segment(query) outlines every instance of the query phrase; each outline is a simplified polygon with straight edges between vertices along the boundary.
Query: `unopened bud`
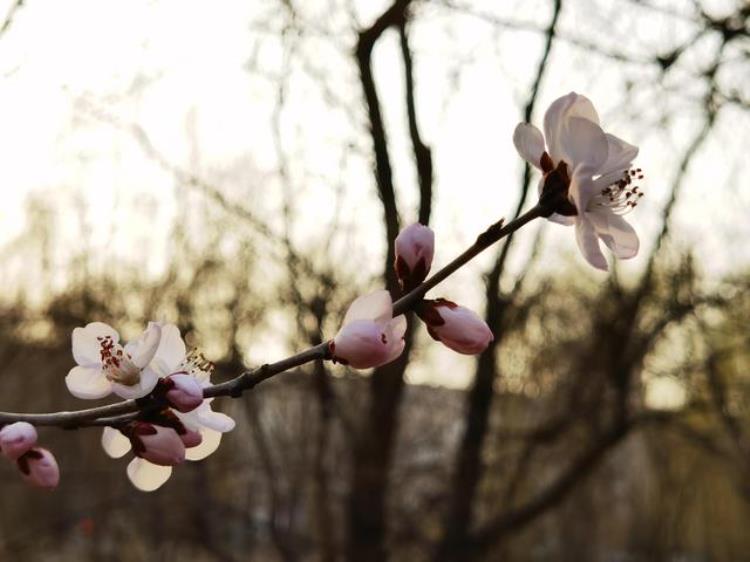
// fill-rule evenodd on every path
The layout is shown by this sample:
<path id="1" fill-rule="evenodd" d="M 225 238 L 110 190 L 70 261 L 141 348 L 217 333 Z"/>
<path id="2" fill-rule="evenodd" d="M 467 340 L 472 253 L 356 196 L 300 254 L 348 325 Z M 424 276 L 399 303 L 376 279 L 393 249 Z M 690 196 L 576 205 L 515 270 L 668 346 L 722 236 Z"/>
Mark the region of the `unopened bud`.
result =
<path id="1" fill-rule="evenodd" d="M 3 427 L 0 431 L 0 448 L 5 455 L 12 460 L 16 460 L 34 446 L 37 441 L 37 432 L 34 426 L 26 422 L 16 422 Z"/>
<path id="2" fill-rule="evenodd" d="M 464 354 L 477 354 L 482 352 L 494 338 L 493 334 L 487 324 L 473 311 L 445 299 L 424 300 L 418 312 L 420 317 L 427 325 L 428 331 L 433 338 L 455 351 Z"/>
<path id="3" fill-rule="evenodd" d="M 122 430 L 130 439 L 135 454 L 140 457 L 154 464 L 162 466 L 174 466 L 182 463 L 185 458 L 185 446 L 181 438 L 174 429 L 160 426 L 145 422 L 135 421 Z"/>
<path id="4" fill-rule="evenodd" d="M 199 382 L 193 376 L 178 373 L 171 375 L 164 380 L 165 385 L 169 388 L 165 395 L 167 400 L 172 407 L 176 410 L 183 413 L 189 412 L 200 406 L 203 401 L 203 391 Z"/>
<path id="5" fill-rule="evenodd" d="M 434 253 L 434 233 L 430 228 L 419 223 L 415 223 L 401 230 L 395 241 L 395 269 L 400 283 L 404 290 L 411 290 L 420 284 L 426 277 L 430 269 Z"/>
<path id="6" fill-rule="evenodd" d="M 60 476 L 58 464 L 51 452 L 45 449 L 36 447 L 29 450 L 17 459 L 17 465 L 22 474 L 22 478 L 30 485 L 47 489 L 53 489 L 58 485 Z"/>

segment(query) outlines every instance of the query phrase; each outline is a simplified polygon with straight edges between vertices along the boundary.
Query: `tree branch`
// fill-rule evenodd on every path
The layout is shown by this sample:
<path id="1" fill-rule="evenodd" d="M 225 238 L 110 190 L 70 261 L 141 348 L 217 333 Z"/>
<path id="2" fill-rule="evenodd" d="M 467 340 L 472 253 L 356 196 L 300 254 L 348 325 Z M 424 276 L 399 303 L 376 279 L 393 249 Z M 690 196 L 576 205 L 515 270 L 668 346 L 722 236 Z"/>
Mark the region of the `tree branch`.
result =
<path id="1" fill-rule="evenodd" d="M 24 413 L 0 412 L 0 424 L 24 421 L 40 426 L 56 426 L 69 429 L 88 426 L 110 425 L 133 419 L 141 413 L 163 408 L 166 404 L 147 397 L 136 400 L 126 400 L 118 403 L 75 411 L 36 414 Z M 491 245 L 545 213 L 544 207 L 537 206 L 517 219 L 502 227 L 502 221 L 490 227 L 480 235 L 472 246 L 443 268 L 412 291 L 395 302 L 393 306 L 394 317 L 412 309 L 424 296 L 427 292 L 466 264 Z M 252 389 L 259 384 L 279 374 L 319 359 L 330 359 L 329 342 L 326 341 L 282 360 L 245 371 L 229 381 L 206 387 L 203 393 L 205 398 L 225 396 L 238 397 L 244 392 Z"/>

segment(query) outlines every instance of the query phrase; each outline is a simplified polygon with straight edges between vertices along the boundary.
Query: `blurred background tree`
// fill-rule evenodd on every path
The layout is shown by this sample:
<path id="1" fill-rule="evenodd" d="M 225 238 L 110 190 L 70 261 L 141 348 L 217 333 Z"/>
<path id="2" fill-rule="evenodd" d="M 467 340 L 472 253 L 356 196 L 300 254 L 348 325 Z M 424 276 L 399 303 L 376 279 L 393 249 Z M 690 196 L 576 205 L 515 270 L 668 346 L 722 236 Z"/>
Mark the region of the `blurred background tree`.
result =
<path id="1" fill-rule="evenodd" d="M 239 400 L 222 400 L 219 407 L 239 422 L 212 458 L 183 467 L 155 494 L 134 493 L 124 475 L 124 463 L 105 458 L 94 430 L 43 432 L 60 459 L 64 481 L 53 495 L 29 491 L 5 464 L 0 555 L 5 560 L 119 560 L 586 561 L 749 560 L 748 317 L 747 181 L 750 132 L 750 7 L 741 1 L 549 0 L 501 3 L 433 1 L 358 2 L 349 0 L 233 2 L 192 5 L 164 0 L 117 3 L 8 1 L 0 38 L 3 183 L 1 363 L 3 410 L 48 411 L 82 406 L 65 392 L 70 330 L 95 319 L 111 323 L 129 337 L 151 319 L 171 321 L 218 366 L 218 380 L 331 337 L 349 301 L 376 286 L 394 288 L 392 243 L 400 227 L 418 220 L 437 230 L 437 264 L 445 263 L 489 223 L 517 215 L 533 202 L 537 178 L 512 149 L 511 133 L 518 120 L 539 122 L 549 101 L 573 89 L 593 98 L 608 129 L 640 146 L 648 196 L 633 216 L 643 241 L 640 255 L 604 276 L 589 270 L 576 253 L 572 234 L 557 225 L 533 224 L 452 278 L 439 291 L 481 311 L 497 338 L 479 358 L 456 357 L 434 345 L 415 321 L 408 330 L 406 353 L 394 363 L 365 374 L 322 363 L 274 378 Z"/>

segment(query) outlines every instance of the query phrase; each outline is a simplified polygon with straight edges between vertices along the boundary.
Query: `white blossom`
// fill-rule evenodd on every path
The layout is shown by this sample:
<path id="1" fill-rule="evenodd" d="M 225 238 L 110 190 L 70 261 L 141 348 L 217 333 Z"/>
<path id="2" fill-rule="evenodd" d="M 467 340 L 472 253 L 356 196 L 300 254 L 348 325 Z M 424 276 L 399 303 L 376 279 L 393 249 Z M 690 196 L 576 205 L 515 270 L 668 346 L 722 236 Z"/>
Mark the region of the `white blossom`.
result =
<path id="1" fill-rule="evenodd" d="M 184 447 L 184 459 L 191 461 L 202 460 L 217 450 L 221 441 L 222 434 L 232 430 L 235 426 L 234 420 L 225 414 L 213 411 L 211 407 L 212 397 L 201 401 L 198 407 L 186 412 L 171 410 L 177 427 L 175 430 Z M 162 324 L 161 329 L 161 337 L 156 351 L 149 366 L 161 378 L 179 375 L 192 377 L 202 389 L 210 385 L 213 365 L 196 352 L 187 353 L 186 347 L 177 327 L 171 324 Z M 143 491 L 152 491 L 157 489 L 168 480 L 172 472 L 172 466 L 161 466 L 137 455 L 128 465 L 127 470 L 128 477 L 136 488 Z M 119 458 L 127 454 L 132 448 L 131 440 L 117 429 L 106 427 L 102 435 L 102 445 L 106 453 L 113 458 Z"/>
<path id="2" fill-rule="evenodd" d="M 520 155 L 545 174 L 539 185 L 540 190 L 553 184 L 567 193 L 567 203 L 559 207 L 549 219 L 565 225 L 575 225 L 577 243 L 586 260 L 596 268 L 607 270 L 608 266 L 599 244 L 600 239 L 618 259 L 630 259 L 638 253 L 639 240 L 635 231 L 621 216 L 633 209 L 643 194 L 633 181 L 644 178 L 640 169 L 632 169 L 632 163 L 638 153 L 638 148 L 602 130 L 596 110 L 588 98 L 573 92 L 554 101 L 547 110 L 544 120 L 544 135 L 530 123 L 519 123 L 512 138 Z"/>
<path id="3" fill-rule="evenodd" d="M 76 398 L 93 399 L 103 398 L 113 392 L 122 398 L 130 399 L 145 396 L 153 389 L 159 377 L 150 364 L 160 343 L 161 327 L 156 323 L 149 323 L 147 330 L 137 339 L 123 346 L 119 342 L 119 334 L 108 325 L 100 322 L 93 322 L 82 328 L 75 328 L 72 335 L 72 350 L 77 366 L 70 370 L 65 380 L 68 389 Z"/>

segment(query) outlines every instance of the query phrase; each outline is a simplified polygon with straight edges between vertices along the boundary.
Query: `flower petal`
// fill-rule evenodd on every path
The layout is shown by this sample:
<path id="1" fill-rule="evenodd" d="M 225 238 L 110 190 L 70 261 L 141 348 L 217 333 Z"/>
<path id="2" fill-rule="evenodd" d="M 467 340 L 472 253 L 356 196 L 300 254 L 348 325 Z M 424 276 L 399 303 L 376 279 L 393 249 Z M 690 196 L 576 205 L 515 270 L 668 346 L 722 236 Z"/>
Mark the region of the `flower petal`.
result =
<path id="1" fill-rule="evenodd" d="M 608 270 L 608 264 L 600 248 L 596 232 L 586 213 L 585 215 L 579 217 L 576 223 L 576 237 L 580 250 L 589 263 L 594 267 L 606 271 Z"/>
<path id="2" fill-rule="evenodd" d="M 540 130 L 533 125 L 526 123 L 519 123 L 516 128 L 513 135 L 513 141 L 516 148 L 521 157 L 538 169 L 541 169 L 541 157 L 545 150 L 544 142 L 544 138 Z"/>
<path id="3" fill-rule="evenodd" d="M 593 176 L 606 162 L 608 155 L 608 143 L 606 135 L 598 125 L 586 119 L 579 117 L 569 117 L 559 135 L 560 149 L 566 162 L 574 168 L 585 165 Z"/>
<path id="4" fill-rule="evenodd" d="M 592 102 L 586 96 L 579 94 L 575 94 L 575 100 L 569 107 L 567 113 L 567 117 L 579 117 L 587 120 L 598 126 L 600 123 L 599 116 Z"/>
<path id="5" fill-rule="evenodd" d="M 127 474 L 132 484 L 138 489 L 145 492 L 150 492 L 155 490 L 162 486 L 171 476 L 172 470 L 172 466 L 161 466 L 155 465 L 143 459 L 136 457 L 127 465 Z"/>
<path id="6" fill-rule="evenodd" d="M 608 147 L 608 154 L 607 159 L 601 167 L 601 171 L 605 174 L 614 172 L 619 173 L 629 168 L 632 162 L 636 157 L 639 151 L 638 147 L 634 146 L 619 138 L 611 134 L 607 133 L 605 135 L 607 139 Z"/>
<path id="7" fill-rule="evenodd" d="M 120 397 L 124 399 L 136 399 L 145 396 L 151 392 L 156 385 L 159 378 L 156 372 L 150 368 L 151 367 L 141 370 L 139 383 L 131 386 L 125 385 L 118 383 L 112 383 L 112 391 Z"/>
<path id="8" fill-rule="evenodd" d="M 562 153 L 560 147 L 560 133 L 564 125 L 565 117 L 569 108 L 574 102 L 577 95 L 573 92 L 556 100 L 550 105 L 545 114 L 544 119 L 544 135 L 549 151 L 550 156 L 556 165 L 562 157 Z"/>
<path id="9" fill-rule="evenodd" d="M 129 452 L 131 448 L 131 444 L 129 439 L 123 435 L 120 431 L 110 427 L 105 427 L 102 434 L 101 443 L 106 454 L 112 458 L 120 458 Z"/>
<path id="10" fill-rule="evenodd" d="M 571 216 L 563 215 L 557 213 L 553 213 L 550 217 L 547 217 L 547 220 L 566 226 L 570 226 L 574 225 L 576 221 L 575 216 Z"/>
<path id="11" fill-rule="evenodd" d="M 388 325 L 388 334 L 391 338 L 395 339 L 399 339 L 403 338 L 407 327 L 406 317 L 402 314 L 395 318 L 390 321 Z"/>
<path id="12" fill-rule="evenodd" d="M 160 371 L 159 375 L 163 377 L 177 371 L 186 356 L 186 347 L 178 328 L 173 324 L 163 324 L 161 327 L 161 339 L 156 353 L 154 362 Z"/>
<path id="13" fill-rule="evenodd" d="M 89 367 L 77 366 L 70 370 L 65 379 L 66 386 L 73 396 L 83 399 L 98 399 L 108 396 L 112 391 L 112 385 L 104 375 L 99 367 Z"/>
<path id="14" fill-rule="evenodd" d="M 119 341 L 119 336 L 117 332 L 107 324 L 99 322 L 88 323 L 84 328 L 74 328 L 72 335 L 72 351 L 75 362 L 82 366 L 92 366 L 101 365 L 101 342 L 98 338 L 110 337 L 115 344 Z"/>
<path id="15" fill-rule="evenodd" d="M 569 197 L 580 215 L 588 208 L 591 198 L 597 193 L 596 189 L 596 185 L 592 178 L 587 166 L 581 165 L 573 171 L 571 182 L 569 189 Z"/>
<path id="16" fill-rule="evenodd" d="M 212 411 L 209 409 L 202 411 L 198 411 L 196 418 L 202 426 L 224 433 L 233 430 L 236 424 L 232 418 L 222 413 Z"/>
<path id="17" fill-rule="evenodd" d="M 386 362 L 389 352 L 387 335 L 385 331 L 386 326 L 370 320 L 360 319 L 343 325 L 333 340 L 334 354 L 335 359 L 346 363 L 353 368 L 362 369 L 379 366 Z"/>
<path id="18" fill-rule="evenodd" d="M 125 347 L 125 351 L 130 355 L 131 359 L 136 366 L 142 369 L 151 362 L 160 344 L 161 332 L 161 327 L 158 323 L 150 322 L 147 329 L 135 340 L 128 343 Z"/>
<path id="19" fill-rule="evenodd" d="M 202 441 L 198 446 L 186 449 L 186 459 L 190 461 L 198 461 L 207 457 L 216 451 L 220 444 L 222 437 L 222 433 L 211 429 L 205 428 L 200 430 Z"/>
<path id="20" fill-rule="evenodd" d="M 639 239 L 637 234 L 633 228 L 622 216 L 615 214 L 608 210 L 603 210 L 599 212 L 588 213 L 588 217 L 591 221 L 598 235 L 618 259 L 630 259 L 637 255 L 639 248 Z"/>
<path id="21" fill-rule="evenodd" d="M 401 339 L 391 343 L 388 349 L 388 353 L 386 359 L 380 364 L 375 366 L 378 367 L 384 365 L 393 361 L 399 357 L 402 353 L 405 348 L 405 340 Z"/>
<path id="22" fill-rule="evenodd" d="M 555 165 L 562 159 L 566 158 L 562 145 L 562 139 L 568 120 L 572 117 L 582 118 L 598 126 L 599 122 L 598 114 L 590 100 L 584 96 L 572 92 L 567 95 L 557 99 L 550 106 L 545 114 L 544 121 L 544 136 L 546 140 L 550 155 Z"/>
<path id="23" fill-rule="evenodd" d="M 372 320 L 378 323 L 388 321 L 392 316 L 392 300 L 388 290 L 379 290 L 372 293 L 361 296 L 354 300 L 347 311 L 343 324 L 344 325 L 356 320 Z"/>

